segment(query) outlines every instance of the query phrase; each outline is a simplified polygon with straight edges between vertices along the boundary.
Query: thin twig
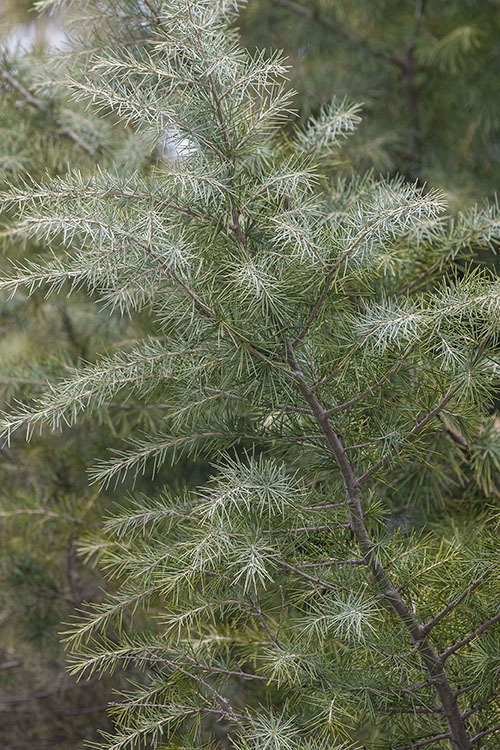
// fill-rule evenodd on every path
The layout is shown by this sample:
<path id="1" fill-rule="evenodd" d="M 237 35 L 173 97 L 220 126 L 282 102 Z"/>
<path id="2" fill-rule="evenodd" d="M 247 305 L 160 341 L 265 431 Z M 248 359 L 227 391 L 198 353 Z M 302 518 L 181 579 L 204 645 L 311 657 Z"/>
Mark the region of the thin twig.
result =
<path id="1" fill-rule="evenodd" d="M 443 740 L 451 738 L 450 732 L 446 733 L 440 734 L 427 739 L 397 747 L 395 748 L 391 748 L 391 750 L 416 750 L 423 747 L 429 745 L 434 742 Z"/>
<path id="2" fill-rule="evenodd" d="M 331 584 L 323 580 L 313 576 L 311 576 L 295 566 L 290 564 L 283 560 L 281 560 L 281 565 L 287 569 L 294 572 L 302 578 L 307 581 L 314 584 L 330 590 L 338 591 L 339 587 Z"/>
<path id="3" fill-rule="evenodd" d="M 315 563 L 308 563 L 303 562 L 299 564 L 304 568 L 309 568 L 328 567 L 344 565 L 364 565 L 365 561 L 361 558 L 351 558 L 353 559 L 335 560 L 327 560 Z"/>
<path id="4" fill-rule="evenodd" d="M 450 657 L 450 656 L 477 637 L 488 630 L 492 626 L 498 622 L 500 622 L 500 613 L 497 614 L 484 622 L 468 635 L 455 643 L 440 654 L 440 658 L 443 662 Z"/>
<path id="5" fill-rule="evenodd" d="M 326 415 L 330 416 L 340 411 L 348 408 L 354 405 L 368 396 L 373 395 L 374 391 L 384 385 L 401 367 L 406 359 L 415 348 L 417 344 L 412 344 L 395 364 L 375 383 L 371 386 L 346 402 L 337 405 L 327 410 Z"/>
<path id="6" fill-rule="evenodd" d="M 275 634 L 275 638 L 278 639 L 282 627 L 285 619 L 285 611 L 286 613 L 285 600 L 283 586 L 279 585 L 281 601 L 281 607 L 280 618 L 277 629 Z"/>
<path id="7" fill-rule="evenodd" d="M 452 388 L 443 398 L 438 405 L 424 415 L 403 438 L 397 448 L 392 454 L 388 454 L 373 465 L 357 480 L 361 486 L 372 476 L 376 473 L 392 459 L 397 455 L 403 451 L 407 443 L 414 437 L 418 436 L 425 428 L 442 410 L 456 394 L 462 386 L 461 382 Z"/>
<path id="8" fill-rule="evenodd" d="M 13 660 L 0 664 L 0 671 L 6 670 L 10 669 L 15 668 L 24 664 L 24 660 L 20 659 L 15 659 L 17 660 Z"/>
<path id="9" fill-rule="evenodd" d="M 471 742 L 474 744 L 478 741 L 483 737 L 494 732 L 496 732 L 500 731 L 500 724 L 498 724 L 493 727 L 488 729 L 484 730 L 474 737 L 472 738 Z"/>
<path id="10" fill-rule="evenodd" d="M 464 600 L 468 594 L 475 590 L 480 583 L 495 569 L 496 565 L 490 566 L 451 602 L 444 607 L 441 611 L 425 624 L 423 626 L 424 631 L 427 633 L 433 628 L 448 614 Z"/>

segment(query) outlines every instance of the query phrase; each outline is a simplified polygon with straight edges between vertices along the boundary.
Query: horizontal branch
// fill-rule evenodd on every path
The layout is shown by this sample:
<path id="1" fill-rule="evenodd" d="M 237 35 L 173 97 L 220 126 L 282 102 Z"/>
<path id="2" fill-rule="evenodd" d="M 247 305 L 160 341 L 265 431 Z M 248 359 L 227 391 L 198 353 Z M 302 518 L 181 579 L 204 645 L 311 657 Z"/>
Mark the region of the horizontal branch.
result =
<path id="1" fill-rule="evenodd" d="M 320 505 L 307 506 L 303 509 L 310 511 L 321 511 L 340 508 L 345 508 L 345 503 L 339 502 L 340 503 L 335 503 Z M 310 485 L 305 485 L 308 486 Z"/>
<path id="2" fill-rule="evenodd" d="M 283 560 L 281 560 L 281 565 L 288 570 L 294 572 L 302 578 L 313 584 L 318 585 L 324 588 L 338 592 L 340 586 L 336 585 L 333 585 L 323 580 L 313 576 L 311 576 L 295 566 L 290 564 Z"/>
<path id="3" fill-rule="evenodd" d="M 17 660 L 13 660 L 5 662 L 1 664 L 0 665 L 0 671 L 6 670 L 10 669 L 15 668 L 24 664 L 24 660 L 20 659 L 15 659 Z"/>
<path id="4" fill-rule="evenodd" d="M 409 708 L 400 708 L 392 709 L 388 711 L 383 711 L 389 715 L 408 714 L 413 715 L 424 714 L 443 713 L 443 708 L 440 706 L 433 706 L 428 708 L 419 708 L 415 707 Z"/>
<path id="5" fill-rule="evenodd" d="M 353 559 L 335 560 L 327 560 L 315 563 L 301 563 L 302 567 L 306 568 L 310 568 L 327 567 L 341 565 L 366 565 L 365 561 L 361 558 L 351 558 Z"/>
<path id="6" fill-rule="evenodd" d="M 347 529 L 351 527 L 349 523 L 344 524 L 328 525 L 313 526 L 293 527 L 273 529 L 267 529 L 263 531 L 264 534 L 283 533 L 297 533 L 312 532 L 328 530 L 334 530 Z"/>
<path id="7" fill-rule="evenodd" d="M 234 676 L 246 681 L 251 680 L 258 681 L 271 682 L 272 678 L 265 675 L 257 675 L 245 672 L 241 670 L 234 670 L 217 667 L 211 665 L 201 664 L 197 662 L 193 662 L 193 666 L 201 670 L 216 674 L 220 674 L 228 676 Z"/>

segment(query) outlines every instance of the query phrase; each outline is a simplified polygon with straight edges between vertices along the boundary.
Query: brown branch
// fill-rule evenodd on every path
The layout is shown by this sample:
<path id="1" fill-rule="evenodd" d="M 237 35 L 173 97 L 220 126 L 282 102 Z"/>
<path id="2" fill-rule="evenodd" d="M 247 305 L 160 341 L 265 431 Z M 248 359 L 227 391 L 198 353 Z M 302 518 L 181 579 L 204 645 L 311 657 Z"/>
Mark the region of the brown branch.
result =
<path id="1" fill-rule="evenodd" d="M 494 699 L 497 699 L 497 691 L 496 687 L 494 691 L 489 693 L 488 695 L 462 714 L 464 719 L 468 718 L 485 707 L 489 703 Z"/>
<path id="2" fill-rule="evenodd" d="M 230 676 L 235 676 L 245 681 L 252 680 L 263 681 L 268 682 L 273 681 L 271 677 L 264 675 L 257 675 L 245 672 L 240 669 L 234 670 L 217 667 L 211 665 L 201 664 L 197 662 L 193 662 L 194 666 L 199 669 L 212 673 Z"/>
<path id="3" fill-rule="evenodd" d="M 295 566 L 290 564 L 283 560 L 281 560 L 281 565 L 288 570 L 295 572 L 298 575 L 305 580 L 309 582 L 327 589 L 336 591 L 340 590 L 338 585 L 333 585 L 323 580 L 313 576 L 311 576 Z"/>
<path id="4" fill-rule="evenodd" d="M 16 659 L 18 660 L 13 660 L 5 662 L 1 664 L 0 665 L 0 671 L 6 670 L 10 669 L 15 668 L 24 664 L 24 660 L 20 659 Z"/>
<path id="5" fill-rule="evenodd" d="M 273 643 L 282 651 L 285 649 L 279 639 L 279 632 L 273 634 L 266 621 L 259 602 L 257 597 L 254 599 L 251 595 L 247 594 L 249 600 L 253 609 L 254 614 L 255 614 L 261 623 L 264 630 L 268 635 Z"/>
<path id="6" fill-rule="evenodd" d="M 315 383 L 311 387 L 312 393 L 320 389 L 331 381 L 352 358 L 359 349 L 366 338 L 367 338 L 368 334 L 357 342 L 349 352 L 339 363 L 334 369 L 320 380 Z"/>
<path id="7" fill-rule="evenodd" d="M 247 591 L 243 585 L 232 578 L 220 572 L 214 573 L 206 571 L 207 575 L 217 576 L 227 581 L 232 586 L 236 586 L 242 593 L 245 599 L 249 602 L 252 613 L 258 618 L 261 623 L 263 628 L 270 638 L 273 643 L 281 650 L 284 649 L 277 636 L 272 633 L 266 622 L 257 597 L 254 599 L 252 595 Z"/>
<path id="8" fill-rule="evenodd" d="M 433 679 L 429 678 L 418 683 L 408 686 L 404 688 L 394 687 L 389 687 L 389 692 L 394 693 L 416 692 L 417 691 L 427 687 L 432 687 L 434 683 Z"/>
<path id="9" fill-rule="evenodd" d="M 361 565 L 366 564 L 362 558 L 351 558 L 353 559 L 335 560 L 327 560 L 315 563 L 301 563 L 302 567 L 307 568 L 329 567 L 333 566 L 342 565 Z"/>
<path id="10" fill-rule="evenodd" d="M 335 273 L 347 258 L 349 254 L 353 251 L 357 243 L 355 243 L 353 247 L 345 251 L 341 257 L 334 265 L 325 278 L 324 287 L 319 297 L 300 332 L 292 342 L 292 348 L 296 348 L 301 343 L 308 333 L 311 326 L 317 318 L 324 303 L 329 293 L 334 276 Z"/>
<path id="11" fill-rule="evenodd" d="M 344 524 L 313 526 L 293 527 L 270 529 L 263 529 L 264 534 L 285 533 L 289 534 L 321 531 L 326 530 L 333 530 L 348 529 L 350 526 L 349 522 Z"/>
<path id="12" fill-rule="evenodd" d="M 426 269 L 417 277 L 403 287 L 399 290 L 393 293 L 393 297 L 398 297 L 403 295 L 412 289 L 431 274 L 434 270 L 438 269 L 441 264 L 441 260 L 433 264 Z"/>
<path id="13" fill-rule="evenodd" d="M 355 444 L 347 446 L 345 446 L 345 450 L 346 452 L 355 450 L 359 450 L 364 448 L 369 447 L 376 445 L 380 442 L 380 439 L 375 439 L 363 443 Z"/>
<path id="14" fill-rule="evenodd" d="M 427 739 L 397 747 L 390 750 L 416 750 L 419 748 L 429 745 L 434 742 L 443 740 L 451 737 L 450 732 L 446 733 L 440 734 Z"/>
<path id="15" fill-rule="evenodd" d="M 174 670 L 177 670 L 189 678 L 202 685 L 214 696 L 220 708 L 223 715 L 225 715 L 235 723 L 243 734 L 247 734 L 245 728 L 241 722 L 232 705 L 228 698 L 224 696 L 212 685 L 199 675 L 194 674 L 174 661 L 170 662 L 169 660 L 164 659 L 164 662 L 170 665 Z"/>
<path id="16" fill-rule="evenodd" d="M 281 630 L 284 623 L 286 612 L 286 607 L 283 586 L 279 585 L 280 592 L 281 604 L 280 618 L 277 629 L 275 634 L 275 638 L 278 639 Z"/>
<path id="17" fill-rule="evenodd" d="M 345 507 L 345 503 L 340 502 L 338 503 L 333 503 L 321 505 L 306 506 L 304 510 L 313 511 L 320 511 L 334 509 L 338 508 Z M 327 481 L 329 477 L 326 477 L 323 481 Z M 309 483 L 305 485 L 309 487 Z M 317 482 L 321 481 L 318 478 Z"/>
<path id="18" fill-rule="evenodd" d="M 382 712 L 388 715 L 409 714 L 411 715 L 416 714 L 427 714 L 440 713 L 442 714 L 443 710 L 441 706 L 435 706 L 428 708 L 419 708 L 415 707 L 409 708 L 397 708 Z"/>

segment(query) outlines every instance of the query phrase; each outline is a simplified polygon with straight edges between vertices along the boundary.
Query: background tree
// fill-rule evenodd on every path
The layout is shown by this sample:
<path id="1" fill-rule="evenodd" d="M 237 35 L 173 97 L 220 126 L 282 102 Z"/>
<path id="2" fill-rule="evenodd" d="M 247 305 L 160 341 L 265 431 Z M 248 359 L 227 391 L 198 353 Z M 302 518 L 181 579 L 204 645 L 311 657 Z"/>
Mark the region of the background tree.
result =
<path id="1" fill-rule="evenodd" d="M 291 67 L 292 84 L 300 93 L 296 102 L 305 115 L 316 114 L 328 95 L 347 95 L 363 103 L 364 127 L 358 138 L 353 139 L 348 150 L 349 157 L 362 169 L 373 166 L 381 172 L 395 171 L 445 189 L 453 206 L 497 192 L 500 172 L 499 155 L 500 110 L 496 93 L 500 62 L 497 40 L 500 26 L 500 10 L 496 0 L 454 0 L 444 3 L 434 0 L 368 2 L 364 0 L 251 0 L 240 22 L 245 42 L 250 48 L 283 47 Z"/>
<path id="2" fill-rule="evenodd" d="M 5 435 L 96 420 L 133 400 L 161 409 L 161 419 L 95 466 L 94 478 L 105 484 L 195 454 L 214 461 L 212 478 L 196 489 L 152 491 L 122 503 L 124 507 L 81 546 L 120 585 L 117 592 L 89 607 L 87 617 L 72 631 L 76 672 L 87 676 L 132 664 L 144 674 L 114 705 L 117 728 L 98 747 L 231 745 L 239 748 L 420 747 L 439 744 L 462 750 L 493 743 L 500 728 L 497 696 L 498 586 L 495 485 L 498 468 L 498 426 L 487 410 L 498 384 L 499 278 L 478 269 L 456 277 L 449 262 L 499 242 L 500 218 L 496 205 L 475 208 L 451 221 L 443 217 L 443 197 L 398 180 L 334 177 L 331 152 L 358 122 L 357 108 L 345 101 L 332 103 L 286 138 L 280 127 L 291 103 L 280 57 L 245 53 L 231 29 L 232 7 L 206 0 L 161 3 L 95 2 L 88 5 L 83 47 L 66 85 L 73 96 L 134 126 L 139 144 L 173 143 L 178 158 L 136 171 L 124 159 L 9 188 L 2 200 L 19 218 L 10 231 L 57 250 L 5 276 L 3 290 L 82 289 L 139 325 L 145 315 L 148 335 L 115 345 L 113 351 L 59 379 L 4 418 Z M 147 610 L 160 627 L 148 626 Z"/>

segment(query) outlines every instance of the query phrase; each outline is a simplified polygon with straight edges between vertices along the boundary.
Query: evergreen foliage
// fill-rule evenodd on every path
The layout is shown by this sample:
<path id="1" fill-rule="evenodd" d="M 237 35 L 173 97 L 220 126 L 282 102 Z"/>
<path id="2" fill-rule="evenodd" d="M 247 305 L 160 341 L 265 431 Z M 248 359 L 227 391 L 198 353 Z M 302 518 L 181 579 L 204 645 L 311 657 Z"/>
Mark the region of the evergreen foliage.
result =
<path id="1" fill-rule="evenodd" d="M 79 545 L 85 559 L 97 561 L 117 590 L 89 605 L 65 635 L 72 647 L 72 673 L 86 678 L 132 668 L 131 683 L 110 706 L 116 723 L 94 747 L 122 750 L 137 748 L 346 748 L 495 747 L 500 729 L 498 700 L 499 592 L 497 483 L 500 464 L 500 429 L 491 408 L 498 385 L 500 281 L 492 272 L 468 264 L 480 250 L 495 248 L 500 238 L 500 211 L 496 203 L 480 205 L 450 220 L 442 194 L 396 178 L 347 177 L 334 171 L 340 145 L 360 121 L 358 107 L 340 98 L 294 129 L 290 124 L 291 97 L 281 56 L 246 52 L 233 29 L 236 5 L 217 0 L 90 0 L 85 6 L 85 25 L 62 81 L 75 102 L 89 104 L 89 116 L 126 134 L 118 153 L 103 147 L 103 161 L 73 167 L 67 173 L 12 181 L 1 197 L 11 222 L 7 233 L 45 247 L 39 259 L 20 262 L 0 283 L 8 295 L 87 294 L 104 316 L 136 327 L 133 342 L 116 337 L 112 352 L 53 377 L 26 401 L 10 408 L 1 422 L 7 440 L 99 422 L 114 409 L 139 403 L 156 416 L 146 425 L 129 425 L 130 436 L 94 464 L 93 477 L 105 487 L 156 473 L 155 487 L 135 492 Z M 212 463 L 211 477 L 185 489 L 162 488 L 158 472 L 198 456 Z M 147 154 L 137 169 L 133 154 Z"/>

